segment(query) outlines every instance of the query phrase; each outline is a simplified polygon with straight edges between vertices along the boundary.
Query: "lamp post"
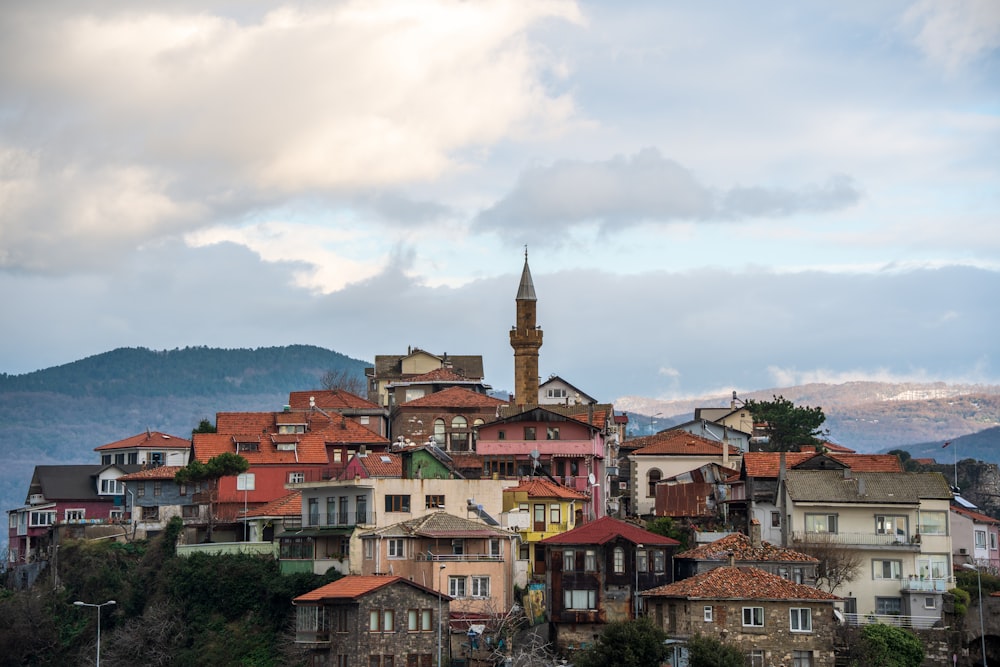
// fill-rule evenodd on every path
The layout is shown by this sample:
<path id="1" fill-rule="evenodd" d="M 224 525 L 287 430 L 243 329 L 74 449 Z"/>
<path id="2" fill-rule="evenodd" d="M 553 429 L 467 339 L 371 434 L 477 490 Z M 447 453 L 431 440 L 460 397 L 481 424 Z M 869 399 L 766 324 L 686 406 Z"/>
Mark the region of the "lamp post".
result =
<path id="1" fill-rule="evenodd" d="M 439 584 L 438 625 L 437 660 L 437 666 L 441 667 L 442 663 L 442 626 L 443 622 L 442 609 L 443 587 L 442 581 L 442 576 L 446 566 L 443 563 L 439 568 Z"/>
<path id="2" fill-rule="evenodd" d="M 984 619 L 983 603 L 981 583 L 981 572 L 979 568 L 969 563 L 964 563 L 961 568 L 976 571 L 977 575 L 977 581 L 979 600 L 979 612 L 982 658 L 984 667 L 987 667 L 986 646 L 985 640 Z"/>
<path id="3" fill-rule="evenodd" d="M 103 603 L 96 604 L 79 601 L 75 601 L 73 604 L 80 607 L 93 607 L 97 609 L 97 635 L 96 658 L 96 666 L 100 667 L 101 637 L 101 609 L 103 606 L 116 605 L 116 600 L 110 600 Z"/>
<path id="4" fill-rule="evenodd" d="M 636 544 L 635 549 L 635 588 L 633 593 L 635 612 L 634 618 L 637 620 L 639 616 L 639 550 L 644 548 L 644 544 Z"/>

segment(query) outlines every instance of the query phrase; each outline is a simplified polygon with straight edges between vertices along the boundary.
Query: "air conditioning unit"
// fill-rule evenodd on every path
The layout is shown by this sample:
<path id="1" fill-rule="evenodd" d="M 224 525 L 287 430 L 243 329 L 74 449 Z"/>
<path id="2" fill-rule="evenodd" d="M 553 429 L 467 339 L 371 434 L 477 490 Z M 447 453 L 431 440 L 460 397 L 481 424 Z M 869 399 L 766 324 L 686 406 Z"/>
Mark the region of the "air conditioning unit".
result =
<path id="1" fill-rule="evenodd" d="M 960 548 L 959 550 L 959 554 L 962 555 L 967 555 L 968 553 L 968 549 L 966 548 Z"/>

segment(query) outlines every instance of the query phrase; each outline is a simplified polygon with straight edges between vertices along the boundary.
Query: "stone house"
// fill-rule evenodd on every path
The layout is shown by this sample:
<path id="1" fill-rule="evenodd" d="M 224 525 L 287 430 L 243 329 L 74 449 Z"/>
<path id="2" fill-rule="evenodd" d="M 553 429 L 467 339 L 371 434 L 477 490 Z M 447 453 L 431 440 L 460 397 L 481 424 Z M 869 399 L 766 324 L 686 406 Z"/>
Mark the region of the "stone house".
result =
<path id="1" fill-rule="evenodd" d="M 488 421 L 494 420 L 500 407 L 506 405 L 504 401 L 462 386 L 453 386 L 438 391 L 430 392 L 403 403 L 396 404 L 391 408 L 392 432 L 396 445 L 419 444 L 430 442 L 448 452 L 476 452 L 476 429 Z"/>
<path id="2" fill-rule="evenodd" d="M 733 533 L 710 543 L 674 555 L 675 575 L 677 580 L 685 579 L 728 564 L 735 564 L 757 568 L 801 584 L 813 585 L 815 581 L 818 558 L 761 540 L 759 526 L 755 524 L 752 528 L 750 536 L 740 533 Z"/>
<path id="3" fill-rule="evenodd" d="M 312 667 L 429 667 L 447 664 L 447 631 L 442 628 L 451 598 L 399 576 L 347 576 L 293 599 L 296 612 L 296 644 L 308 648 Z"/>
<path id="4" fill-rule="evenodd" d="M 784 664 L 793 667 L 834 667 L 834 634 L 837 623 L 833 604 L 841 598 L 819 589 L 796 583 L 757 568 L 727 565 L 641 593 L 647 602 L 647 612 L 671 638 L 685 640 L 697 634 L 712 636 L 729 645 L 737 647 L 746 657 L 746 665 L 756 667 Z"/>
<path id="5" fill-rule="evenodd" d="M 409 401 L 450 386 L 463 386 L 476 388 L 485 393 L 488 386 L 483 384 L 483 361 L 481 355 L 438 355 L 411 346 L 404 355 L 376 355 L 373 367 L 364 369 L 368 384 L 368 401 L 388 408 Z M 436 371 L 448 371 L 451 375 L 428 375 Z"/>

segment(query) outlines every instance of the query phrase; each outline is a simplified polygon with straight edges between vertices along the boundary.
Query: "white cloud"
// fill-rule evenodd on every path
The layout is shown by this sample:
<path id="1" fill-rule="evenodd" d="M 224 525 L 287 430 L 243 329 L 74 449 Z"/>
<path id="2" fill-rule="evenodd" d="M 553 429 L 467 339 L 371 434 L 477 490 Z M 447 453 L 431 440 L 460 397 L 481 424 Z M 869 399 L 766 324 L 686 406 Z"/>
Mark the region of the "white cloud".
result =
<path id="1" fill-rule="evenodd" d="M 919 0 L 903 16 L 904 29 L 916 31 L 913 39 L 927 58 L 948 70 L 954 71 L 1000 47 L 1000 5 L 994 0 L 950 0 L 943 2 L 936 0 Z"/>

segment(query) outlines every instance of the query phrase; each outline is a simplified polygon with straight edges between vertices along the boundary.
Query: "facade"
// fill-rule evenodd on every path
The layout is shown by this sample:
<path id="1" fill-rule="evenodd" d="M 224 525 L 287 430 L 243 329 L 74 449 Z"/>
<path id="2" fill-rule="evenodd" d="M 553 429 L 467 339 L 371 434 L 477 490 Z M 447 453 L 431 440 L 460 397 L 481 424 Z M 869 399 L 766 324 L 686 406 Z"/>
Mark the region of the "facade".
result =
<path id="1" fill-rule="evenodd" d="M 348 576 L 293 599 L 296 612 L 296 644 L 310 649 L 313 667 L 431 667 L 448 664 L 447 639 L 442 642 L 442 633 L 447 637 L 448 631 L 441 628 L 451 598 L 399 576 Z"/>
<path id="2" fill-rule="evenodd" d="M 725 446 L 717 440 L 705 438 L 680 430 L 666 430 L 653 435 L 631 440 L 632 445 L 643 445 L 629 454 L 632 493 L 631 506 L 636 515 L 651 515 L 654 511 L 657 485 L 661 480 L 673 477 L 711 463 L 719 464 L 723 468 L 738 468 L 741 452 L 733 445 Z"/>
<path id="3" fill-rule="evenodd" d="M 513 591 L 514 564 L 517 553 L 518 534 L 477 521 L 441 512 L 434 513 L 362 534 L 363 556 L 361 574 L 399 576 L 446 594 L 452 598 L 451 611 L 466 618 L 491 618 L 504 613 L 515 603 Z"/>
<path id="4" fill-rule="evenodd" d="M 525 261 L 516 298 L 516 323 L 510 332 L 510 344 L 514 351 L 514 392 L 513 401 L 515 405 L 524 407 L 533 405 L 537 403 L 539 392 L 539 374 L 538 369 L 539 353 L 543 338 L 543 332 L 536 322 L 537 299 L 528 263 L 527 249 L 525 252 Z"/>
<path id="5" fill-rule="evenodd" d="M 150 467 L 163 466 L 183 466 L 188 463 L 191 446 L 190 440 L 155 431 L 148 431 L 98 447 L 94 450 L 100 453 L 102 465 L 138 465 Z"/>
<path id="6" fill-rule="evenodd" d="M 996 573 L 1000 572 L 1000 552 L 997 547 L 1000 540 L 1000 521 L 971 508 L 952 504 L 950 514 L 952 534 L 953 558 L 955 565 L 970 564 L 989 572 Z"/>
<path id="7" fill-rule="evenodd" d="M 724 424 L 719 424 L 703 419 L 695 419 L 671 427 L 666 430 L 681 430 L 694 435 L 721 443 L 725 442 L 738 449 L 741 453 L 749 451 L 751 434 L 734 428 Z"/>
<path id="8" fill-rule="evenodd" d="M 542 478 L 530 478 L 504 490 L 502 523 L 510 530 L 516 530 L 520 538 L 518 560 L 525 563 L 525 580 L 544 581 L 545 569 L 545 548 L 538 543 L 547 538 L 574 529 L 576 525 L 576 509 L 590 499 L 582 493 Z M 524 586 L 525 581 L 520 581 L 519 585 Z"/>
<path id="9" fill-rule="evenodd" d="M 949 485 L 940 473 L 862 473 L 846 470 L 790 470 L 780 493 L 780 505 L 789 525 L 787 546 L 808 545 L 813 548 L 841 548 L 859 556 L 862 562 L 859 573 L 841 587 L 847 613 L 911 616 L 915 626 L 930 626 L 941 619 L 943 594 L 952 587 L 952 549 L 949 511 L 952 495 Z"/>
<path id="10" fill-rule="evenodd" d="M 834 667 L 834 635 L 836 624 L 834 604 L 839 598 L 822 590 L 796 583 L 753 567 L 727 565 L 641 593 L 647 601 L 647 612 L 671 638 L 685 640 L 697 634 L 713 636 L 745 653 L 747 666 L 760 667 L 782 664 L 797 667 Z"/>
<path id="11" fill-rule="evenodd" d="M 288 405 L 290 410 L 305 411 L 317 408 L 329 412 L 333 412 L 346 417 L 384 437 L 389 438 L 388 410 L 384 407 L 344 390 L 334 389 L 330 390 L 296 391 L 290 392 Z"/>
<path id="12" fill-rule="evenodd" d="M 495 420 L 500 407 L 506 405 L 505 401 L 462 387 L 455 386 L 431 393 L 395 406 L 392 410 L 392 429 L 397 445 L 433 443 L 438 447 L 449 452 L 476 452 L 477 429 L 486 422 Z"/>
<path id="13" fill-rule="evenodd" d="M 712 519 L 719 517 L 726 521 L 731 477 L 738 472 L 711 462 L 697 468 L 659 481 L 655 487 L 655 500 L 654 515 L 676 518 L 695 519 Z"/>
<path id="14" fill-rule="evenodd" d="M 429 374 L 435 371 L 446 370 L 451 371 L 457 379 L 442 384 L 441 377 L 436 380 L 438 389 L 448 386 L 465 385 L 470 382 L 481 385 L 484 377 L 482 356 L 476 355 L 437 355 L 411 346 L 405 355 L 376 355 L 374 366 L 365 370 L 368 386 L 368 400 L 372 403 L 386 407 L 392 407 L 401 398 L 403 403 L 418 398 L 433 390 L 434 382 L 422 382 L 417 386 L 409 386 L 405 383 L 411 379 Z M 388 385 L 394 385 L 392 392 Z"/>
<path id="15" fill-rule="evenodd" d="M 138 537 L 152 537 L 161 532 L 169 521 L 175 516 L 181 518 L 185 526 L 195 531 L 207 522 L 207 508 L 196 501 L 198 489 L 174 482 L 175 475 L 183 466 L 164 465 L 131 473 L 120 478 L 125 487 L 125 506 L 132 523 L 132 534 Z"/>
<path id="16" fill-rule="evenodd" d="M 757 530 L 751 532 L 750 536 L 740 533 L 733 533 L 710 543 L 676 554 L 674 558 L 676 579 L 681 580 L 709 571 L 717 567 L 732 564 L 757 568 L 791 581 L 814 586 L 818 561 L 815 557 L 761 540 L 759 526 Z"/>
<path id="17" fill-rule="evenodd" d="M 553 635 L 552 640 L 561 651 L 571 651 L 593 641 L 606 623 L 637 618 L 642 613 L 642 601 L 637 592 L 655 588 L 673 581 L 673 554 L 679 544 L 676 540 L 647 531 L 633 524 L 607 516 L 564 533 L 547 538 L 539 544 L 546 549 L 546 602 Z"/>
<path id="18" fill-rule="evenodd" d="M 598 401 L 557 375 L 551 375 L 547 380 L 539 385 L 537 405 L 595 405 Z"/>

